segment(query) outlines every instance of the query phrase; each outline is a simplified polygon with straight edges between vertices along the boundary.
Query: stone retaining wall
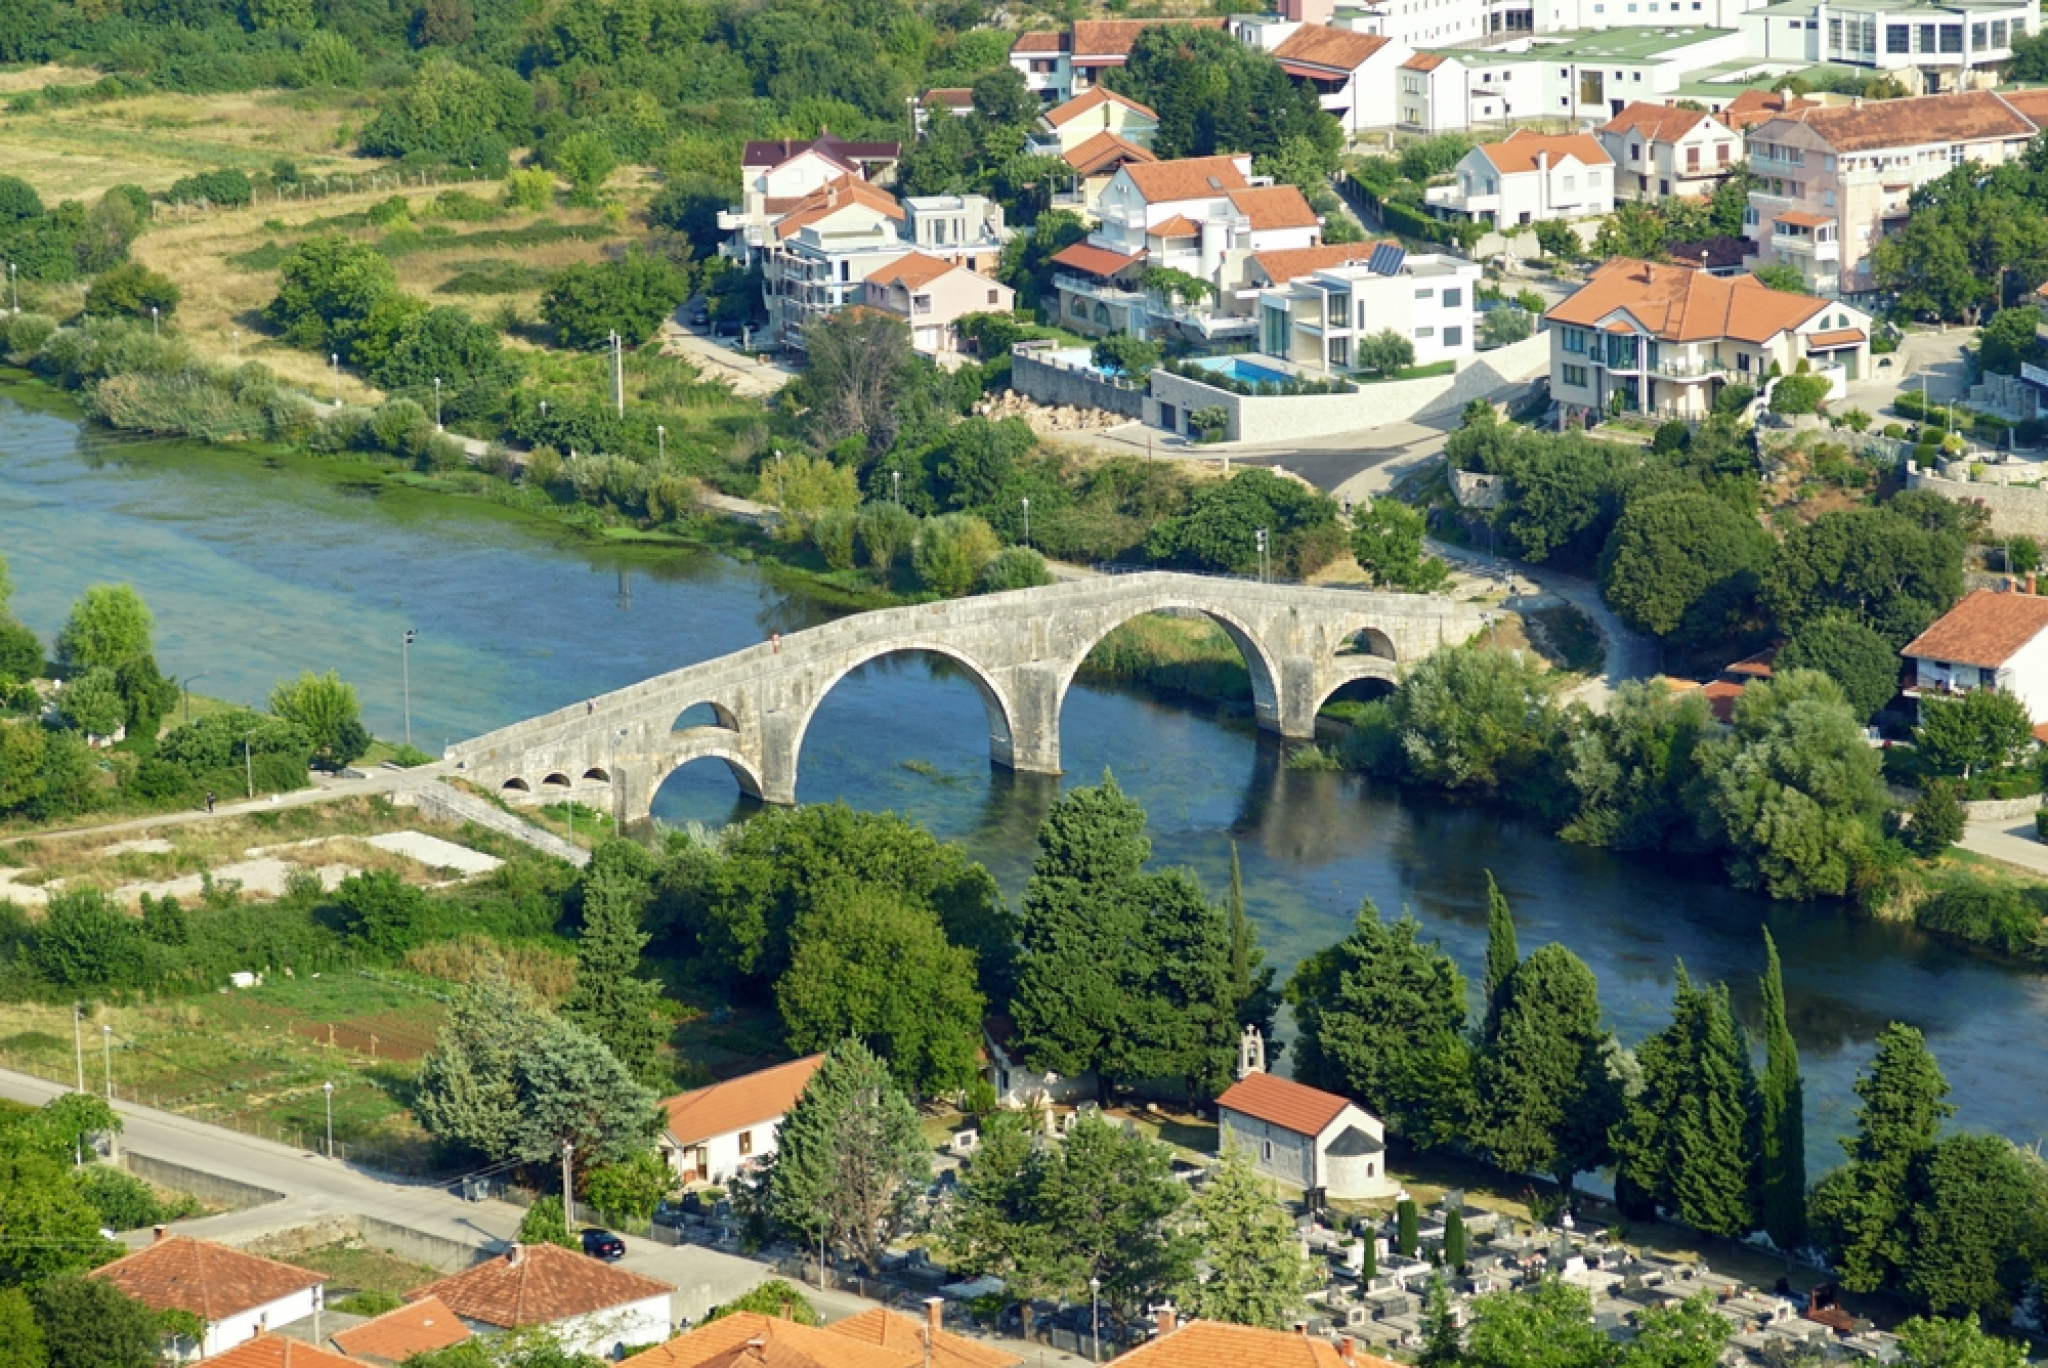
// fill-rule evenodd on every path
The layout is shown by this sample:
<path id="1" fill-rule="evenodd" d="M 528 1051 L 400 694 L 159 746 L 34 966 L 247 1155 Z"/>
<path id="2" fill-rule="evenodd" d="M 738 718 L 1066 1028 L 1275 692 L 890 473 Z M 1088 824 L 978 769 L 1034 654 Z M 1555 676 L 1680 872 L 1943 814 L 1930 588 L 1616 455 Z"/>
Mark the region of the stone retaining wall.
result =
<path id="1" fill-rule="evenodd" d="M 193 1196 L 207 1203 L 223 1205 L 240 1210 L 282 1201 L 284 1194 L 249 1183 L 191 1168 L 172 1162 L 123 1150 L 122 1165 L 135 1177 L 159 1187 Z"/>
<path id="2" fill-rule="evenodd" d="M 1950 479 L 1913 468 L 1907 473 L 1907 488 L 1924 489 L 1954 502 L 1980 504 L 1990 515 L 1990 532 L 1994 537 L 2025 536 L 2048 540 L 2048 488 L 2016 486 Z"/>
<path id="3" fill-rule="evenodd" d="M 2030 817 L 2045 804 L 2043 796 L 2036 794 L 2014 799 L 1972 800 L 1961 804 L 1969 821 L 2013 820 Z"/>
<path id="4" fill-rule="evenodd" d="M 1025 342 L 1012 349 L 1011 386 L 1039 404 L 1055 407 L 1094 408 L 1136 419 L 1145 417 L 1146 403 L 1144 388 L 1118 384 L 1096 371 L 1054 360 L 1055 349 L 1050 342 Z"/>

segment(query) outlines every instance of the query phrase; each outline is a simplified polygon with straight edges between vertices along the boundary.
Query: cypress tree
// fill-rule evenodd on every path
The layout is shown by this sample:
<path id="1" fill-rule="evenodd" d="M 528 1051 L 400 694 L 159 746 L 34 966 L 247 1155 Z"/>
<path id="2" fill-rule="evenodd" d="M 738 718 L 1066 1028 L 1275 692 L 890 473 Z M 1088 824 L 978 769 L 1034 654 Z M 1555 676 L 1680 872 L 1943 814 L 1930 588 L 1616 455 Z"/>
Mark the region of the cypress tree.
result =
<path id="1" fill-rule="evenodd" d="M 1908 1257 L 1908 1217 L 1914 1204 L 1911 1186 L 1916 1169 L 1934 1149 L 1941 1122 L 1955 1111 L 1945 1100 L 1950 1088 L 1918 1030 L 1894 1021 L 1879 1034 L 1876 1058 L 1868 1075 L 1857 1078 L 1854 1088 L 1860 1100 L 1857 1133 L 1843 1140 L 1849 1164 L 1826 1175 L 1815 1188 L 1810 1212 L 1818 1242 L 1827 1248 L 1845 1290 L 1873 1292 L 1895 1282 Z"/>
<path id="2" fill-rule="evenodd" d="M 1361 1287 L 1368 1285 L 1377 1275 L 1377 1235 L 1375 1230 L 1369 1227 L 1360 1229 L 1359 1235 L 1364 1244 L 1360 1277 Z"/>
<path id="3" fill-rule="evenodd" d="M 1501 1002 L 1509 980 L 1520 962 L 1516 932 L 1508 903 L 1500 891 L 1492 873 L 1488 870 L 1488 931 L 1483 990 L 1486 1002 L 1486 1035 L 1490 1038 L 1496 1029 Z"/>
<path id="4" fill-rule="evenodd" d="M 1803 1122 L 1803 1088 L 1796 1045 L 1788 1026 L 1780 957 L 1768 930 L 1763 933 L 1768 960 L 1761 986 L 1766 1055 L 1765 1071 L 1761 1081 L 1762 1217 L 1764 1228 L 1779 1249 L 1789 1255 L 1807 1244 L 1805 1157 Z"/>
<path id="5" fill-rule="evenodd" d="M 1418 1246 L 1418 1213 L 1415 1201 L 1403 1198 L 1397 1205 L 1397 1219 L 1396 1252 L 1405 1257 L 1414 1257 Z"/>
<path id="6" fill-rule="evenodd" d="M 1461 1209 L 1454 1206 L 1447 1214 L 1444 1235 L 1444 1260 L 1446 1265 L 1455 1272 L 1463 1274 L 1467 1264 L 1467 1232 Z"/>
<path id="7" fill-rule="evenodd" d="M 1457 1368 L 1463 1358 L 1460 1332 L 1443 1277 L 1439 1275 L 1433 1278 L 1427 1292 L 1423 1314 L 1423 1347 L 1417 1360 L 1418 1368 Z"/>
<path id="8" fill-rule="evenodd" d="M 1239 852 L 1234 840 L 1231 844 L 1231 854 L 1227 904 L 1231 950 L 1231 980 L 1239 1002 L 1245 1001 L 1251 994 L 1254 949 L 1252 935 L 1245 913 Z"/>
<path id="9" fill-rule="evenodd" d="M 1597 980 L 1585 964 L 1563 947 L 1552 943 L 1537 950 L 1511 974 L 1503 988 L 1494 1031 L 1483 1047 L 1476 1070 L 1474 1143 L 1511 1174 L 1549 1174 L 1568 1190 L 1575 1175 L 1602 1166 L 1609 1156 L 1608 1133 L 1618 1111 L 1618 1092 L 1606 1068 L 1610 1036 L 1602 1029 Z"/>
<path id="10" fill-rule="evenodd" d="M 594 858 L 583 888 L 582 925 L 576 948 L 576 985 L 562 1007 L 562 1014 L 602 1041 L 632 1076 L 645 1082 L 659 1081 L 658 1050 L 666 1031 L 655 1010 L 661 995 L 658 983 L 638 977 L 642 951 L 650 939 L 640 922 L 650 891 L 621 861 Z"/>

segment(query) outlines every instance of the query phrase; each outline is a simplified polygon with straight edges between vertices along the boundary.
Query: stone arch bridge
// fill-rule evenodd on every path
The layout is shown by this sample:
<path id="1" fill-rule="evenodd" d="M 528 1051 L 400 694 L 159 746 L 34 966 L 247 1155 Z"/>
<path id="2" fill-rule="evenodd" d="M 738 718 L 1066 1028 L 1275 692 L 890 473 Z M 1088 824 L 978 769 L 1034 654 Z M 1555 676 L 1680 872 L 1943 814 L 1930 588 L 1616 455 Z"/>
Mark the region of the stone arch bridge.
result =
<path id="1" fill-rule="evenodd" d="M 1059 724 L 1062 701 L 1085 657 L 1112 629 L 1139 615 L 1161 612 L 1204 614 L 1231 636 L 1248 665 L 1260 727 L 1291 738 L 1310 738 L 1319 707 L 1341 686 L 1363 678 L 1394 680 L 1406 664 L 1475 635 L 1489 618 L 1482 608 L 1441 597 L 1274 584 L 1164 572 L 1142 572 L 859 614 L 677 670 L 457 744 L 446 753 L 453 771 L 489 790 L 538 795 L 608 785 L 612 812 L 621 823 L 648 817 L 655 793 L 669 773 L 692 761 L 714 757 L 728 765 L 744 793 L 770 803 L 793 804 L 803 737 L 819 703 L 845 674 L 884 655 L 919 651 L 951 659 L 974 682 L 986 708 L 992 761 L 1019 771 L 1059 774 Z M 708 707 L 713 723 L 678 727 L 686 714 Z"/>

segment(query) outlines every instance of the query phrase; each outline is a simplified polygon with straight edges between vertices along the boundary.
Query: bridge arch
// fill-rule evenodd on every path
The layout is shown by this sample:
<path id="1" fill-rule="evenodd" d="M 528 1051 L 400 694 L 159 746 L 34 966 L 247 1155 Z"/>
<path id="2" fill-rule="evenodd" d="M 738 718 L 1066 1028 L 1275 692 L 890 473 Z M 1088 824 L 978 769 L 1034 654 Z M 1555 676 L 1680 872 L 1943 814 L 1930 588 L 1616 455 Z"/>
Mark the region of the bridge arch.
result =
<path id="1" fill-rule="evenodd" d="M 1394 661 L 1375 655 L 1339 655 L 1318 686 L 1310 717 L 1320 712 L 1336 693 L 1347 686 L 1364 681 L 1381 681 L 1391 688 L 1400 684 L 1401 671 Z"/>
<path id="2" fill-rule="evenodd" d="M 671 726 L 671 732 L 680 732 L 714 727 L 735 732 L 741 729 L 737 716 L 725 703 L 713 698 L 698 698 L 679 710 Z M 710 722 L 692 719 L 690 715 L 700 710 L 708 711 L 714 720 Z"/>
<path id="3" fill-rule="evenodd" d="M 942 657 L 961 667 L 980 697 L 987 718 L 991 759 L 1007 767 L 1013 762 L 1016 706 L 992 672 L 977 659 L 951 644 L 922 637 L 881 645 L 858 653 L 820 682 L 788 733 L 786 790 L 794 794 L 804 740 L 814 716 L 835 687 L 851 673 L 877 660 L 892 656 L 924 654 Z"/>
<path id="4" fill-rule="evenodd" d="M 1355 626 L 1347 624 L 1345 633 L 1336 651 L 1337 657 L 1346 658 L 1362 656 L 1383 658 L 1390 661 L 1399 658 L 1391 636 L 1375 625 Z"/>
<path id="5" fill-rule="evenodd" d="M 1152 613 L 1197 613 L 1224 631 L 1239 650 L 1248 668 L 1256 713 L 1262 719 L 1277 718 L 1279 709 L 1279 668 L 1253 628 L 1230 613 L 1203 604 L 1190 598 L 1140 606 L 1104 621 L 1079 651 L 1063 664 L 1057 688 L 1053 726 L 1057 732 L 1059 707 L 1085 659 L 1110 633 L 1129 622 Z"/>
<path id="6" fill-rule="evenodd" d="M 760 770 L 753 760 L 737 749 L 723 746 L 708 747 L 696 746 L 687 751 L 669 756 L 654 766 L 647 791 L 647 802 L 651 802 L 667 779 L 689 764 L 703 760 L 717 760 L 723 762 L 743 795 L 760 802 L 765 796 Z"/>

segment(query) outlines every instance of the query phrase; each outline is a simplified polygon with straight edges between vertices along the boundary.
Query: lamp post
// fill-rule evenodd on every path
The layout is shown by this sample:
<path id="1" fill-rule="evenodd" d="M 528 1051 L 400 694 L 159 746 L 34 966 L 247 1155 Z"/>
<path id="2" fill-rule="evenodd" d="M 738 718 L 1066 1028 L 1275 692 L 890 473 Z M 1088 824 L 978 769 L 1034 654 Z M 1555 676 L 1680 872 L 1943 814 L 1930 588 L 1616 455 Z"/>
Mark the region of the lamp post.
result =
<path id="1" fill-rule="evenodd" d="M 82 1036 L 82 1021 L 85 1009 L 84 1002 L 75 1002 L 74 1007 L 74 1037 L 76 1072 L 76 1090 L 80 1093 L 85 1092 L 83 1065 Z"/>
<path id="2" fill-rule="evenodd" d="M 573 1142 L 565 1138 L 562 1145 L 562 1170 L 564 1186 L 564 1208 L 565 1224 L 575 1226 L 572 1168 Z"/>
<path id="3" fill-rule="evenodd" d="M 1088 1283 L 1091 1295 L 1091 1362 L 1100 1363 L 1099 1319 L 1099 1300 L 1100 1278 L 1092 1275 Z"/>
<path id="4" fill-rule="evenodd" d="M 892 482 L 892 501 L 900 506 L 900 471 L 893 469 L 890 473 Z"/>
<path id="5" fill-rule="evenodd" d="M 253 801 L 253 763 L 251 743 L 253 736 L 253 729 L 244 732 L 245 750 L 245 777 L 247 788 L 247 797 Z"/>
<path id="6" fill-rule="evenodd" d="M 235 363 L 239 366 L 239 330 L 235 329 L 231 331 L 231 341 Z"/>
<path id="7" fill-rule="evenodd" d="M 1261 583 L 1266 582 L 1267 574 L 1267 564 L 1268 530 L 1264 528 L 1256 529 L 1255 535 L 1258 558 L 1258 575 Z"/>
<path id="8" fill-rule="evenodd" d="M 433 379 L 436 403 L 436 423 L 437 431 L 445 431 L 442 416 L 442 380 L 438 376 Z"/>
<path id="9" fill-rule="evenodd" d="M 111 1079 L 111 1039 L 112 1029 L 110 1024 L 103 1023 L 101 1029 L 103 1045 L 103 1078 L 105 1097 L 110 1105 L 113 1100 L 113 1089 Z"/>
<path id="10" fill-rule="evenodd" d="M 184 720 L 188 725 L 191 721 L 190 710 L 190 685 L 205 677 L 209 672 L 203 671 L 198 674 L 188 677 L 182 682 L 184 699 Z"/>
<path id="11" fill-rule="evenodd" d="M 330 363 L 334 394 L 334 401 L 338 407 L 339 401 L 339 387 L 338 354 L 330 353 Z"/>
<path id="12" fill-rule="evenodd" d="M 10 260 L 8 266 L 12 299 L 12 308 L 15 315 L 20 313 L 18 289 L 18 265 Z"/>
<path id="13" fill-rule="evenodd" d="M 658 446 L 658 460 L 665 464 L 665 426 L 657 424 Z"/>
<path id="14" fill-rule="evenodd" d="M 401 641 L 402 667 L 402 685 L 404 714 L 405 744 L 411 747 L 410 724 L 409 676 L 409 648 L 417 636 L 416 630 L 408 628 L 403 634 Z"/>
<path id="15" fill-rule="evenodd" d="M 1021 499 L 1023 518 L 1024 543 L 1028 548 L 1031 540 L 1029 519 L 1030 499 L 1026 496 Z"/>
<path id="16" fill-rule="evenodd" d="M 332 1116 L 332 1100 L 335 1089 L 334 1083 L 330 1080 L 323 1083 L 326 1113 L 326 1156 L 331 1160 L 334 1154 Z"/>
<path id="17" fill-rule="evenodd" d="M 152 320 L 152 329 L 153 337 L 160 336 L 160 311 L 159 306 L 152 305 L 150 309 Z"/>

